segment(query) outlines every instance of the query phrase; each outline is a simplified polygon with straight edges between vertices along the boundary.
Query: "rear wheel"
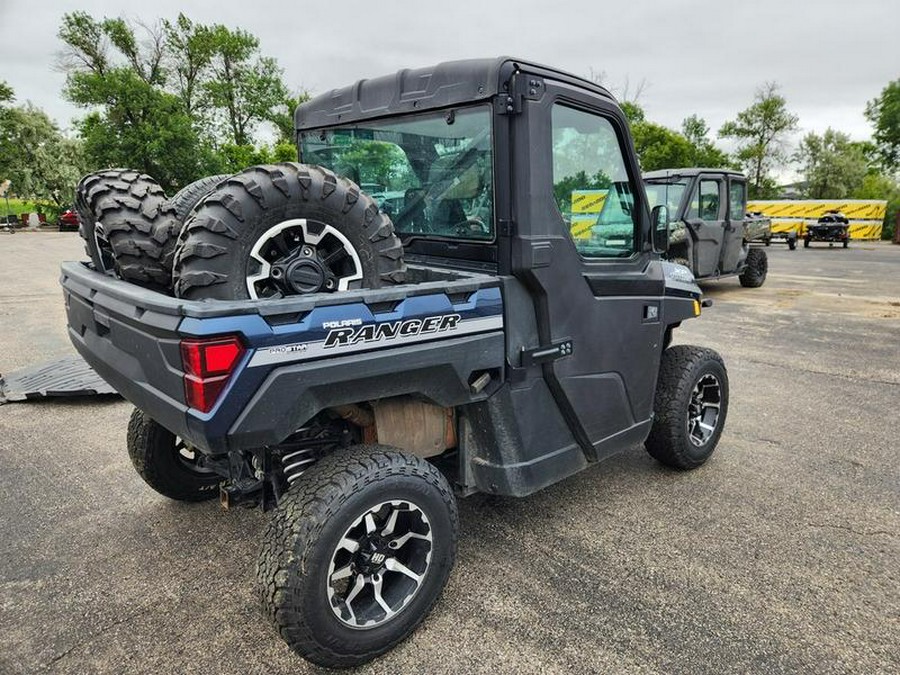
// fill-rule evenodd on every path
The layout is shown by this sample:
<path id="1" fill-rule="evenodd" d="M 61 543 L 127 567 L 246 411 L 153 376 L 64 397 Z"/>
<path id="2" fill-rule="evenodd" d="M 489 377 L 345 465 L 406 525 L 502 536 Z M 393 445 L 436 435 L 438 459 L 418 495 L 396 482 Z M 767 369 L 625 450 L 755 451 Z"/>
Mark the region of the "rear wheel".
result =
<path id="1" fill-rule="evenodd" d="M 787 241 L 789 249 L 790 250 L 794 250 L 796 249 L 796 245 L 797 243 L 795 238 L 789 238 Z"/>
<path id="2" fill-rule="evenodd" d="M 267 529 L 257 567 L 264 605 L 286 643 L 301 656 L 319 665 L 329 667 L 352 667 L 366 662 L 387 651 L 407 637 L 428 614 L 447 581 L 455 559 L 458 524 L 456 502 L 448 483 L 436 468 L 423 459 L 383 446 L 357 446 L 322 459 L 282 498 Z"/>
<path id="3" fill-rule="evenodd" d="M 166 203 L 165 194 L 157 182 L 148 175 L 129 169 L 111 169 L 90 174 L 81 180 L 76 189 L 75 205 L 80 221 L 79 231 L 85 242 L 85 249 L 96 269 L 148 287 L 168 291 L 171 279 L 170 266 L 166 264 L 166 245 L 170 243 L 175 220 L 172 209 Z"/>
<path id="4" fill-rule="evenodd" d="M 380 211 L 376 203 L 351 182 L 319 167 L 285 163 L 253 167 L 229 178 L 202 201 L 185 224 L 175 256 L 175 295 L 191 299 L 253 299 L 363 288 L 378 288 L 405 280 L 402 246 L 388 217 Z"/>
<path id="5" fill-rule="evenodd" d="M 845 238 L 843 242 L 843 248 L 848 248 L 849 244 L 849 238 Z"/>
<path id="6" fill-rule="evenodd" d="M 140 410 L 134 409 L 128 425 L 127 445 L 130 458 L 135 468 L 144 481 L 157 492 L 171 499 L 182 501 L 203 501 L 219 496 L 218 487 L 222 477 L 203 466 L 203 457 L 201 453 L 160 425 Z"/>
<path id="7" fill-rule="evenodd" d="M 760 248 L 750 248 L 746 260 L 746 267 L 739 277 L 740 282 L 742 286 L 750 288 L 756 288 L 762 286 L 766 279 L 768 266 L 767 257 L 765 250 Z"/>
<path id="8" fill-rule="evenodd" d="M 811 238 L 807 237 L 805 238 L 804 239 L 804 248 L 809 248 L 810 244 L 810 239 Z"/>
<path id="9" fill-rule="evenodd" d="M 678 345 L 665 350 L 661 362 L 654 407 L 655 416 L 651 431 L 645 443 L 646 450 L 660 462 L 674 468 L 684 470 L 696 468 L 703 464 L 715 450 L 726 420 L 729 393 L 727 372 L 720 356 L 714 350 L 686 345 Z"/>

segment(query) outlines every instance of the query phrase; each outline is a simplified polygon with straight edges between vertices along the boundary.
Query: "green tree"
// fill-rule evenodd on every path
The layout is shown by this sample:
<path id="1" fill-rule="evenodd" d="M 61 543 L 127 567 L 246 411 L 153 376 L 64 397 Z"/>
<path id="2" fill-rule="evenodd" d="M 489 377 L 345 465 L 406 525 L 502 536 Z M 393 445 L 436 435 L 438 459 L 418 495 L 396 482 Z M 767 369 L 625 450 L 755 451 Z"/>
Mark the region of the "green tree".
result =
<path id="1" fill-rule="evenodd" d="M 630 125 L 645 121 L 645 113 L 643 108 L 636 103 L 631 101 L 622 101 L 620 106 Z"/>
<path id="2" fill-rule="evenodd" d="M 9 117 L 12 109 L 4 105 L 15 100 L 14 91 L 5 81 L 0 81 L 0 176 L 7 174 L 7 167 L 14 154 L 15 150 L 6 132 Z"/>
<path id="3" fill-rule="evenodd" d="M 147 39 L 139 40 L 132 26 L 120 19 L 95 20 L 82 11 L 64 15 L 59 35 L 67 48 L 63 58 L 67 78 L 64 94 L 73 103 L 93 110 L 76 125 L 84 142 L 86 157 L 91 168 L 116 165 L 133 167 L 153 176 L 166 188 L 171 190 L 200 176 L 216 172 L 210 147 L 204 145 L 197 130 L 179 98 L 163 90 L 165 71 L 163 64 L 165 43 L 159 30 L 146 29 Z"/>
<path id="4" fill-rule="evenodd" d="M 734 164 L 728 154 L 716 147 L 709 137 L 709 127 L 705 120 L 694 114 L 684 119 L 682 123 L 682 134 L 693 147 L 693 156 L 689 165 L 697 167 L 722 168 L 730 168 Z"/>
<path id="5" fill-rule="evenodd" d="M 897 217 L 900 212 L 900 182 L 892 176 L 888 176 L 871 169 L 859 186 L 849 197 L 856 199 L 883 199 L 888 201 L 882 234 L 882 239 L 892 239 L 896 225 Z"/>
<path id="6" fill-rule="evenodd" d="M 874 128 L 873 138 L 883 167 L 888 171 L 897 171 L 900 167 L 900 78 L 891 82 L 886 86 L 878 97 L 868 102 L 865 111 L 865 116 L 872 124 Z"/>
<path id="7" fill-rule="evenodd" d="M 167 42 L 167 64 L 172 76 L 170 86 L 173 91 L 180 99 L 187 114 L 193 117 L 199 117 L 206 107 L 206 102 L 203 95 L 203 86 L 208 74 L 215 49 L 212 29 L 200 24 L 196 24 L 183 14 L 179 14 L 175 22 L 164 20 L 163 26 Z"/>
<path id="8" fill-rule="evenodd" d="M 719 137 L 736 139 L 738 145 L 737 158 L 748 174 L 750 198 L 767 197 L 774 189 L 775 184 L 770 174 L 779 163 L 787 160 L 786 136 L 798 128 L 798 117 L 788 110 L 785 98 L 778 93 L 779 85 L 770 81 L 756 91 L 753 104 L 737 114 L 736 119 L 725 123 L 719 131 Z"/>
<path id="9" fill-rule="evenodd" d="M 704 120 L 694 114 L 683 121 L 681 133 L 647 120 L 645 112 L 636 102 L 624 102 L 621 106 L 629 122 L 636 149 L 643 171 L 651 171 L 661 169 L 698 166 L 715 167 L 726 167 L 734 165 L 728 155 L 717 148 L 708 137 L 709 128 Z"/>
<path id="10" fill-rule="evenodd" d="M 273 120 L 279 109 L 290 96 L 282 78 L 282 71 L 273 58 L 258 56 L 259 40 L 245 30 L 232 30 L 218 24 L 211 28 L 213 54 L 211 62 L 211 76 L 204 84 L 205 93 L 211 106 L 219 110 L 234 145 L 251 145 L 253 131 L 260 122 Z"/>
<path id="11" fill-rule="evenodd" d="M 868 170 L 866 158 L 862 144 L 852 142 L 847 134 L 828 128 L 821 136 L 810 131 L 801 141 L 794 158 L 800 165 L 805 184 L 804 196 L 813 199 L 840 199 L 848 197 L 860 188 Z"/>
<path id="12" fill-rule="evenodd" d="M 278 133 L 279 143 L 288 143 L 292 145 L 296 145 L 296 132 L 294 124 L 294 113 L 299 105 L 309 100 L 310 96 L 308 92 L 304 91 L 296 94 L 289 94 L 283 102 L 272 109 L 269 121 L 273 124 Z M 296 151 L 294 159 L 296 159 Z"/>
<path id="13" fill-rule="evenodd" d="M 632 125 L 632 132 L 635 144 L 635 149 L 640 159 L 642 171 L 652 171 L 660 169 L 693 166 L 694 148 L 684 136 L 664 126 L 652 122 L 642 121 Z"/>
<path id="14" fill-rule="evenodd" d="M 143 170 L 156 178 L 168 191 L 202 176 L 245 168 L 247 164 L 287 155 L 283 141 L 293 141 L 293 108 L 305 95 L 290 96 L 276 61 L 259 55 L 259 40 L 247 32 L 218 25 L 201 25 L 180 14 L 175 20 L 147 26 L 120 19 L 95 19 L 85 12 L 65 14 L 59 34 L 66 47 L 61 62 L 68 76 L 64 93 L 69 100 L 91 111 L 77 124 L 91 168 L 120 164 Z M 258 146 L 253 133 L 264 123 L 271 123 L 279 136 L 274 147 Z"/>
<path id="15" fill-rule="evenodd" d="M 81 145 L 76 141 L 63 135 L 58 128 L 44 112 L 29 103 L 22 106 L 4 109 L 0 121 L 0 146 L 3 150 L 0 160 L 0 180 L 9 178 L 13 183 L 13 189 L 18 196 L 41 202 L 50 202 L 59 210 L 72 203 L 73 188 L 84 171 L 84 164 Z"/>

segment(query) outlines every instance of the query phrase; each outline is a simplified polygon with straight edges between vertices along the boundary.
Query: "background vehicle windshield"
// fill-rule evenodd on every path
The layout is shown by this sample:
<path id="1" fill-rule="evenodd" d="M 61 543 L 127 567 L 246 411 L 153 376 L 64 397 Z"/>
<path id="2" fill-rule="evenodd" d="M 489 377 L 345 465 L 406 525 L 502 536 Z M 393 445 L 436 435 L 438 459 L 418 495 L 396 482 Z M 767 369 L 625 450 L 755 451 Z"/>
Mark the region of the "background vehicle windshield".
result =
<path id="1" fill-rule="evenodd" d="M 681 180 L 674 181 L 645 181 L 645 190 L 647 195 L 649 208 L 652 208 L 657 205 L 667 205 L 670 220 L 675 218 L 688 182 Z"/>
<path id="2" fill-rule="evenodd" d="M 300 155 L 303 162 L 324 166 L 360 185 L 391 218 L 399 236 L 419 235 L 459 239 L 491 240 L 494 236 L 490 110 L 486 106 L 464 110 L 448 111 L 363 123 L 340 128 L 302 132 L 300 136 Z"/>

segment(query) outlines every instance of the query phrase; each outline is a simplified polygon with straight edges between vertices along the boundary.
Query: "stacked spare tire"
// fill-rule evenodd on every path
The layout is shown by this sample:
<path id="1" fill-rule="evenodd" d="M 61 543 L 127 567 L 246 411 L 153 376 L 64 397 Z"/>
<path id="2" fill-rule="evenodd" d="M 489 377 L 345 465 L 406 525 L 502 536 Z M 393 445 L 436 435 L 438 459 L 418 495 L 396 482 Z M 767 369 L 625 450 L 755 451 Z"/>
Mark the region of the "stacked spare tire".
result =
<path id="1" fill-rule="evenodd" d="M 108 169 L 83 177 L 76 190 L 76 207 L 87 254 L 97 270 L 151 289 L 191 300 L 273 299 L 302 294 L 380 287 L 403 282 L 406 274 L 402 246 L 387 215 L 356 184 L 324 168 L 294 163 L 254 166 L 237 174 L 209 176 L 189 184 L 170 199 L 152 177 L 132 169 Z"/>

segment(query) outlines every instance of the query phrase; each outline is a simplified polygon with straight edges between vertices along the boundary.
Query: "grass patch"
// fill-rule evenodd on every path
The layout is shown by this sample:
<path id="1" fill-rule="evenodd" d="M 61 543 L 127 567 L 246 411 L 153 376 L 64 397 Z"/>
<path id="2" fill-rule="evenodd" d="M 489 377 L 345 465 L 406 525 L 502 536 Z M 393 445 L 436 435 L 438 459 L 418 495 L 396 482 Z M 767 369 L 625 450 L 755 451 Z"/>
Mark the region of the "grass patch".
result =
<path id="1" fill-rule="evenodd" d="M 0 198 L 0 222 L 6 222 L 6 215 L 13 215 L 18 218 L 22 213 L 38 213 L 39 209 L 43 211 L 48 222 L 56 222 L 58 214 L 56 206 L 52 204 L 44 202 L 39 202 L 15 198 L 9 198 L 7 208 L 7 200 L 4 198 Z"/>

